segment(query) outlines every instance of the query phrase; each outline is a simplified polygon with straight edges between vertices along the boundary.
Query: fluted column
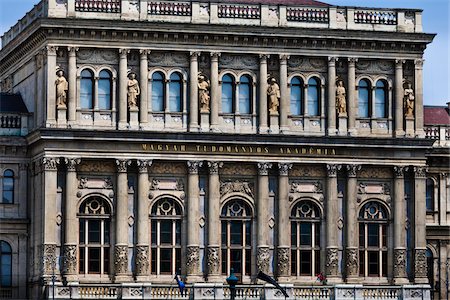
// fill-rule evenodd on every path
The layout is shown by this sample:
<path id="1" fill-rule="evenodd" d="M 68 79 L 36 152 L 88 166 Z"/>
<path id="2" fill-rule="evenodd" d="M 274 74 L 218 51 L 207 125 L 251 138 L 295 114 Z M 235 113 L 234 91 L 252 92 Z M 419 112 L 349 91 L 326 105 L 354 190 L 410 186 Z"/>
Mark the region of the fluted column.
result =
<path id="1" fill-rule="evenodd" d="M 335 64 L 338 58 L 334 57 L 328 57 L 328 94 L 327 117 L 327 131 L 328 135 L 337 135 L 336 124 L 336 108 L 335 104 L 336 90 L 336 69 Z"/>
<path id="2" fill-rule="evenodd" d="M 395 166 L 394 169 L 394 240 L 394 258 L 393 271 L 395 283 L 400 284 L 408 283 L 406 269 L 406 233 L 405 222 L 407 217 L 406 212 L 404 176 L 404 172 L 408 169 L 402 166 Z"/>
<path id="3" fill-rule="evenodd" d="M 186 254 L 186 266 L 187 280 L 190 282 L 196 282 L 199 278 L 199 268 L 200 264 L 199 251 L 199 197 L 200 199 L 199 190 L 199 182 L 198 169 L 204 164 L 200 161 L 187 161 L 188 173 L 188 188 L 187 211 L 187 229 L 188 227 Z"/>
<path id="4" fill-rule="evenodd" d="M 355 282 L 359 275 L 358 242 L 358 223 L 356 210 L 357 208 L 356 202 L 357 196 L 357 172 L 361 169 L 361 165 L 346 165 L 347 173 L 347 178 L 346 205 L 346 217 L 345 227 L 346 245 L 345 254 L 346 252 L 345 262 L 347 282 Z"/>
<path id="5" fill-rule="evenodd" d="M 139 171 L 138 177 L 137 222 L 137 238 L 135 266 L 135 271 L 137 278 L 137 280 L 142 281 L 146 280 L 145 276 L 149 275 L 150 252 L 149 251 L 149 221 L 148 217 L 149 213 L 149 206 L 148 208 L 149 200 L 148 196 L 149 188 L 148 168 L 152 165 L 152 160 L 137 160 L 138 171 Z"/>
<path id="6" fill-rule="evenodd" d="M 258 182 L 257 205 L 257 269 L 265 273 L 269 272 L 270 255 L 268 243 L 268 213 L 269 191 L 269 181 L 268 174 L 269 170 L 272 166 L 272 163 L 262 162 L 258 164 Z"/>
<path id="7" fill-rule="evenodd" d="M 127 75 L 127 56 L 130 50 L 126 49 L 119 49 L 119 55 L 120 53 L 119 60 L 119 102 L 119 129 L 123 129 L 127 128 L 127 84 L 128 80 Z"/>
<path id="8" fill-rule="evenodd" d="M 47 54 L 47 76 L 46 74 L 47 80 L 47 102 L 46 123 L 46 127 L 52 127 L 56 122 L 56 87 L 55 83 L 56 79 L 56 53 L 59 47 L 53 46 L 46 46 Z"/>
<path id="9" fill-rule="evenodd" d="M 78 240 L 77 204 L 76 192 L 78 183 L 76 170 L 76 166 L 81 162 L 81 158 L 65 158 L 66 170 L 65 202 L 64 223 L 65 238 L 64 245 L 64 254 L 63 258 L 64 266 L 64 272 L 67 277 L 68 282 L 77 279 L 70 276 L 78 273 L 77 264 Z"/>
<path id="10" fill-rule="evenodd" d="M 277 273 L 279 281 L 288 281 L 288 276 L 290 276 L 290 235 L 288 234 L 290 227 L 290 223 L 289 219 L 290 215 L 289 191 L 289 179 L 288 175 L 289 171 L 292 167 L 292 163 L 279 163 L 278 166 L 279 170 L 278 187 L 278 218 L 277 223 L 278 227 L 277 260 Z"/>
<path id="11" fill-rule="evenodd" d="M 218 129 L 219 123 L 218 115 L 219 115 L 220 96 L 219 81 L 219 59 L 220 53 L 216 52 L 211 52 L 211 72 L 210 79 L 211 83 L 210 88 L 210 114 L 211 112 L 210 121 L 210 125 L 212 130 L 214 131 Z"/>
<path id="12" fill-rule="evenodd" d="M 220 274 L 220 235 L 218 234 L 220 231 L 220 187 L 219 168 L 221 168 L 223 164 L 222 162 L 208 162 L 209 174 L 208 199 L 208 238 L 207 257 L 208 281 L 213 282 L 217 279 Z"/>
<path id="13" fill-rule="evenodd" d="M 395 127 L 395 136 L 400 137 L 405 135 L 405 132 L 403 128 L 403 96 L 404 92 L 403 85 L 403 66 L 404 60 L 396 60 L 395 63 L 396 64 L 395 69 L 395 123 L 394 121 Z"/>
<path id="14" fill-rule="evenodd" d="M 356 107 L 356 86 L 355 63 L 357 62 L 357 58 L 348 58 L 348 75 L 347 98 L 347 103 L 348 125 L 348 131 L 350 135 L 356 135 L 357 131 L 355 127 L 355 122 L 357 110 Z"/>
<path id="15" fill-rule="evenodd" d="M 260 62 L 259 85 L 259 133 L 268 133 L 269 128 L 268 127 L 268 120 L 267 89 L 267 63 L 268 55 L 262 54 L 260 56 Z"/>
<path id="16" fill-rule="evenodd" d="M 426 206 L 425 202 L 426 186 L 426 168 L 422 166 L 416 166 L 413 168 L 414 174 L 414 220 L 415 254 L 415 270 L 414 283 L 428 283 L 427 274 L 426 247 Z"/>
<path id="17" fill-rule="evenodd" d="M 120 160 L 116 160 L 117 170 L 117 187 L 116 210 L 116 236 L 114 254 L 114 262 L 116 281 L 125 281 L 128 270 L 128 198 L 127 165 L 128 167 L 132 161 L 126 160 Z"/>
<path id="18" fill-rule="evenodd" d="M 77 103 L 76 94 L 76 80 L 77 76 L 76 57 L 76 53 L 79 49 L 75 47 L 68 47 L 68 54 L 69 58 L 68 63 L 68 83 L 69 87 L 68 92 L 68 121 L 73 123 L 76 119 L 76 101 Z"/>
<path id="19" fill-rule="evenodd" d="M 280 132 L 282 133 L 288 131 L 288 117 L 290 109 L 290 97 L 288 93 L 288 80 L 287 62 L 289 58 L 289 55 L 280 55 L 280 62 L 279 60 L 280 68 Z"/>
<path id="20" fill-rule="evenodd" d="M 326 273 L 329 282 L 335 282 L 339 281 L 339 273 L 338 266 L 339 262 L 338 245 L 338 239 L 337 241 L 338 233 L 337 227 L 338 215 L 338 208 L 337 185 L 337 173 L 340 168 L 340 165 L 332 164 L 327 164 L 327 184 L 326 213 L 326 262 Z"/>
<path id="21" fill-rule="evenodd" d="M 148 100 L 149 102 L 148 95 L 148 56 L 151 51 L 146 49 L 141 49 L 140 52 L 140 93 L 139 97 L 140 97 L 139 107 L 140 120 L 141 126 L 146 126 L 148 122 Z"/>
<path id="22" fill-rule="evenodd" d="M 415 66 L 415 85 L 414 83 L 415 89 L 415 125 L 416 135 L 422 138 L 426 137 L 423 127 L 424 127 L 424 122 L 423 99 L 423 64 L 425 60 L 421 59 L 414 60 Z"/>
<path id="23" fill-rule="evenodd" d="M 189 122 L 189 131 L 198 131 L 199 126 L 198 119 L 198 57 L 200 54 L 200 52 L 190 52 L 190 76 L 189 80 L 190 88 L 190 95 L 189 102 L 190 100 Z"/>

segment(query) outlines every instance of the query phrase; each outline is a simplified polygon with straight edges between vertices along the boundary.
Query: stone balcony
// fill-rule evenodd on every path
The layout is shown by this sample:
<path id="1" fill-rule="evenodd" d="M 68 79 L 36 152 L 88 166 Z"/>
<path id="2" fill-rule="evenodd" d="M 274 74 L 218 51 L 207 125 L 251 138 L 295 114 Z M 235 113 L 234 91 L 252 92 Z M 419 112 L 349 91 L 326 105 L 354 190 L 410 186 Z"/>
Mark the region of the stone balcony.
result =
<path id="1" fill-rule="evenodd" d="M 42 0 L 15 25 L 2 36 L 2 46 L 3 48 L 38 17 L 122 20 L 153 22 L 236 25 L 275 27 L 314 28 L 352 30 L 400 32 L 422 32 L 422 11 L 415 9 L 393 9 L 350 7 L 344 7 L 325 5 L 315 7 L 311 6 L 279 5 L 246 3 L 235 0 L 229 2 L 223 1 L 173 1 L 133 0 L 69 0 L 65 1 L 49 0 Z"/>
<path id="2" fill-rule="evenodd" d="M 450 126 L 445 125 L 441 125 L 429 126 L 429 125 L 424 127 L 425 135 L 427 139 L 435 140 L 433 147 L 450 147 Z"/>

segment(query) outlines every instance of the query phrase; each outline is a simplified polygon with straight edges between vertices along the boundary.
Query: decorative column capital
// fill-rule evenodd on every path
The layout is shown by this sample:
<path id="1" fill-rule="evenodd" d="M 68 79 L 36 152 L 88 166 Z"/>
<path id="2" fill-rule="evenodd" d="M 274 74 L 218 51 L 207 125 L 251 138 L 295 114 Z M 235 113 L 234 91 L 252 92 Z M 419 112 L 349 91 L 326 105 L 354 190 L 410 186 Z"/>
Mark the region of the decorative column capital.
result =
<path id="1" fill-rule="evenodd" d="M 148 166 L 149 168 L 152 164 L 152 160 L 137 160 L 137 164 L 139 171 L 139 173 L 147 173 L 148 171 Z"/>
<path id="2" fill-rule="evenodd" d="M 223 162 L 209 161 L 206 163 L 208 164 L 209 172 L 212 175 L 217 175 L 219 172 L 219 167 L 220 169 L 223 165 Z"/>
<path id="3" fill-rule="evenodd" d="M 361 171 L 361 165 L 352 164 L 350 165 L 346 165 L 346 168 L 348 177 L 357 177 L 357 173 L 360 169 Z"/>
<path id="4" fill-rule="evenodd" d="M 139 51 L 141 58 L 147 58 L 147 57 L 151 52 L 151 50 L 147 49 L 140 49 Z"/>
<path id="5" fill-rule="evenodd" d="M 272 167 L 272 163 L 264 162 L 260 162 L 257 164 L 258 170 L 258 174 L 261 175 L 268 175 L 268 172 L 271 167 Z"/>
<path id="6" fill-rule="evenodd" d="M 349 65 L 355 65 L 355 64 L 358 60 L 358 58 L 353 57 L 349 57 L 348 60 Z"/>
<path id="7" fill-rule="evenodd" d="M 189 174 L 198 174 L 198 170 L 201 166 L 202 168 L 203 163 L 202 161 L 187 161 L 187 165 Z"/>
<path id="8" fill-rule="evenodd" d="M 58 49 L 58 47 L 54 45 L 47 45 L 46 47 L 45 45 L 46 54 L 49 56 L 56 56 L 56 53 Z"/>
<path id="9" fill-rule="evenodd" d="M 79 158 L 64 158 L 67 169 L 67 171 L 76 171 L 76 166 L 80 164 L 81 163 L 81 159 Z"/>
<path id="10" fill-rule="evenodd" d="M 201 53 L 200 51 L 190 51 L 190 56 L 192 61 L 192 59 L 197 59 L 198 55 L 199 57 Z"/>
<path id="11" fill-rule="evenodd" d="M 416 69 L 422 69 L 423 67 L 423 66 L 425 59 L 416 59 L 414 60 L 415 68 Z"/>
<path id="12" fill-rule="evenodd" d="M 27 171 L 29 166 L 29 164 L 27 163 L 20 163 L 19 166 L 19 170 L 22 171 Z"/>
<path id="13" fill-rule="evenodd" d="M 404 59 L 397 59 L 395 60 L 396 68 L 403 68 L 403 63 L 404 65 L 405 61 Z"/>
<path id="14" fill-rule="evenodd" d="M 270 56 L 269 54 L 259 54 L 260 62 L 266 62 L 267 60 Z"/>
<path id="15" fill-rule="evenodd" d="M 211 60 L 213 61 L 218 60 L 221 55 L 221 53 L 219 52 L 210 52 Z"/>
<path id="16" fill-rule="evenodd" d="M 424 166 L 414 166 L 413 169 L 414 173 L 414 177 L 417 178 L 426 178 L 426 176 L 427 168 Z"/>
<path id="17" fill-rule="evenodd" d="M 334 56 L 329 56 L 328 59 L 328 65 L 331 66 L 335 65 L 336 61 L 338 61 L 338 58 Z"/>
<path id="18" fill-rule="evenodd" d="M 409 168 L 404 166 L 394 166 L 394 176 L 397 178 L 402 178 L 404 177 L 404 173 L 407 171 L 408 171 Z"/>
<path id="19" fill-rule="evenodd" d="M 60 159 L 58 158 L 44 157 L 41 162 L 43 166 L 45 171 L 56 171 L 59 163 L 60 163 Z"/>
<path id="20" fill-rule="evenodd" d="M 288 176 L 288 173 L 291 168 L 292 168 L 293 164 L 291 163 L 278 163 L 279 173 L 280 176 Z"/>
<path id="21" fill-rule="evenodd" d="M 333 164 L 326 164 L 327 172 L 328 177 L 337 177 L 337 171 L 339 171 L 340 170 L 342 166 L 341 165 Z"/>
<path id="22" fill-rule="evenodd" d="M 286 54 L 281 54 L 279 55 L 280 63 L 287 63 L 287 61 L 290 57 L 290 55 Z"/>
<path id="23" fill-rule="evenodd" d="M 127 56 L 130 52 L 130 50 L 125 48 L 122 48 L 118 50 L 120 55 L 120 58 L 126 58 Z"/>
<path id="24" fill-rule="evenodd" d="M 79 47 L 72 46 L 68 46 L 67 48 L 68 52 L 68 55 L 74 57 L 72 56 L 76 56 L 76 52 L 79 51 Z"/>
<path id="25" fill-rule="evenodd" d="M 117 171 L 121 173 L 126 172 L 127 172 L 127 165 L 128 167 L 131 163 L 131 160 L 127 160 L 117 159 L 116 160 Z"/>

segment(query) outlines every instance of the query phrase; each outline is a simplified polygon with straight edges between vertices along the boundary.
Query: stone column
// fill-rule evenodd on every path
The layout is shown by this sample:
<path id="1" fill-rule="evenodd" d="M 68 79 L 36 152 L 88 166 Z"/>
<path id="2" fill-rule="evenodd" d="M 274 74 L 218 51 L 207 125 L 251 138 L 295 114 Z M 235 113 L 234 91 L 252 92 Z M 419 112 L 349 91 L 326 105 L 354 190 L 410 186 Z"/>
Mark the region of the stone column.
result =
<path id="1" fill-rule="evenodd" d="M 423 128 L 424 124 L 423 98 L 423 65 L 424 59 L 414 59 L 415 67 L 415 85 L 414 83 L 415 91 L 415 124 L 416 136 L 423 138 L 425 137 L 425 133 Z"/>
<path id="2" fill-rule="evenodd" d="M 265 162 L 261 162 L 257 164 L 258 168 L 258 182 L 257 205 L 257 270 L 265 273 L 269 273 L 270 254 L 269 250 L 268 241 L 268 213 L 269 191 L 269 182 L 268 173 L 273 164 Z"/>
<path id="3" fill-rule="evenodd" d="M 210 79 L 211 83 L 210 90 L 210 111 L 211 115 L 210 124 L 212 130 L 217 132 L 219 125 L 219 120 L 218 120 L 220 100 L 219 77 L 219 59 L 220 53 L 216 52 L 211 52 L 211 72 Z"/>
<path id="4" fill-rule="evenodd" d="M 267 93 L 267 60 L 269 56 L 261 53 L 260 58 L 260 63 L 259 86 L 259 133 L 265 134 L 268 133 L 269 128 L 268 127 L 268 116 Z"/>
<path id="5" fill-rule="evenodd" d="M 348 74 L 347 97 L 347 103 L 348 125 L 348 130 L 349 134 L 353 136 L 357 134 L 357 131 L 355 127 L 355 120 L 357 111 L 356 106 L 356 100 L 357 102 L 356 94 L 355 63 L 357 62 L 357 58 L 348 58 Z"/>
<path id="6" fill-rule="evenodd" d="M 204 164 L 200 161 L 187 161 L 188 173 L 188 188 L 187 211 L 186 215 L 187 217 L 187 229 L 188 227 L 186 254 L 186 266 L 187 282 L 196 282 L 201 280 L 199 272 L 200 261 L 199 254 L 199 197 L 199 182 L 198 169 Z"/>
<path id="7" fill-rule="evenodd" d="M 141 49 L 140 52 L 140 96 L 139 94 L 140 100 L 139 104 L 140 120 L 140 126 L 146 126 L 148 122 L 148 100 L 149 102 L 148 95 L 148 56 L 151 51 L 146 49 Z"/>
<path id="8" fill-rule="evenodd" d="M 116 282 L 122 282 L 127 280 L 128 268 L 128 195 L 127 167 L 132 162 L 128 160 L 122 160 L 116 159 L 117 171 L 117 185 L 116 208 L 116 234 L 114 254 L 114 260 L 115 278 Z"/>
<path id="9" fill-rule="evenodd" d="M 288 234 L 290 227 L 290 223 L 289 219 L 290 215 L 289 190 L 289 181 L 288 172 L 292 167 L 292 163 L 278 163 L 279 170 L 278 187 L 278 211 L 277 230 L 278 234 L 277 253 L 277 272 L 278 280 L 287 282 L 289 278 L 290 274 L 290 235 Z"/>
<path id="10" fill-rule="evenodd" d="M 337 134 L 336 125 L 336 107 L 335 103 L 336 93 L 336 69 L 335 64 L 338 58 L 334 57 L 328 57 L 328 90 L 327 121 L 327 131 L 328 135 L 332 136 Z"/>
<path id="11" fill-rule="evenodd" d="M 280 62 L 279 60 L 280 68 L 280 132 L 282 133 L 288 131 L 289 127 L 288 126 L 288 117 L 290 109 L 290 96 L 288 93 L 288 81 L 287 60 L 289 59 L 289 55 L 280 55 Z"/>
<path id="12" fill-rule="evenodd" d="M 189 131 L 198 131 L 199 127 L 198 118 L 198 57 L 200 54 L 200 52 L 190 52 L 190 76 L 189 80 L 190 86 L 190 95 L 189 102 L 190 100 L 189 122 Z"/>
<path id="13" fill-rule="evenodd" d="M 393 266 L 394 282 L 397 284 L 403 284 L 408 283 L 406 269 L 406 233 L 405 222 L 407 217 L 406 212 L 404 177 L 404 172 L 408 169 L 402 166 L 394 166 L 394 241 L 394 262 Z"/>
<path id="14" fill-rule="evenodd" d="M 69 87 L 68 92 L 68 120 L 69 124 L 76 122 L 76 109 L 77 105 L 76 90 L 77 67 L 76 66 L 76 53 L 79 49 L 75 47 L 68 47 L 68 54 L 69 58 L 68 65 L 68 83 Z"/>
<path id="15" fill-rule="evenodd" d="M 53 127 L 56 123 L 56 87 L 55 83 L 56 79 L 56 53 L 59 47 L 53 46 L 46 46 L 47 54 L 47 98 L 46 127 Z"/>
<path id="16" fill-rule="evenodd" d="M 137 160 L 137 164 L 139 172 L 138 178 L 137 221 L 137 238 L 135 266 L 136 279 L 139 281 L 145 281 L 147 280 L 146 276 L 149 275 L 150 252 L 149 251 L 149 200 L 148 196 L 149 194 L 149 187 L 148 168 L 152 165 L 152 160 Z"/>
<path id="17" fill-rule="evenodd" d="M 427 274 L 426 247 L 426 203 L 425 199 L 426 189 L 426 169 L 422 166 L 415 166 L 413 170 L 414 172 L 414 222 L 415 252 L 415 271 L 414 282 L 419 284 L 422 283 L 428 283 Z"/>
<path id="18" fill-rule="evenodd" d="M 359 245 L 358 236 L 357 203 L 356 204 L 357 194 L 357 172 L 361 169 L 361 165 L 346 165 L 347 173 L 347 177 L 346 206 L 345 238 L 346 238 L 345 260 L 346 276 L 347 283 L 356 283 L 359 276 L 359 264 L 358 245 Z"/>
<path id="19" fill-rule="evenodd" d="M 53 271 L 56 266 L 56 251 L 57 233 L 56 224 L 57 206 L 56 202 L 57 190 L 57 169 L 59 162 L 59 158 L 54 158 L 44 157 L 41 162 L 43 167 L 44 172 L 43 176 L 44 181 L 41 188 L 43 196 L 41 207 L 44 209 L 44 216 L 42 216 L 44 224 L 44 231 L 43 235 L 44 239 L 43 249 L 43 273 L 44 277 L 51 276 Z"/>
<path id="20" fill-rule="evenodd" d="M 207 260 L 208 278 L 209 282 L 214 282 L 218 280 L 220 275 L 220 235 L 218 234 L 220 231 L 220 188 L 219 169 L 223 166 L 223 162 L 208 162 L 209 174 L 208 199 L 208 237 Z"/>
<path id="21" fill-rule="evenodd" d="M 64 221 L 65 240 L 64 245 L 64 254 L 63 258 L 64 266 L 64 272 L 66 276 L 66 280 L 69 281 L 77 280 L 76 274 L 78 274 L 77 264 L 78 250 L 78 233 L 77 210 L 77 204 L 78 200 L 76 196 L 78 182 L 77 178 L 76 167 L 81 162 L 81 158 L 65 158 L 66 170 L 65 204 Z"/>
<path id="22" fill-rule="evenodd" d="M 338 266 L 339 262 L 338 239 L 337 241 L 338 233 L 337 225 L 338 217 L 338 207 L 337 184 L 337 173 L 340 168 L 340 165 L 332 164 L 327 164 L 327 195 L 325 208 L 326 208 L 326 254 L 326 273 L 329 283 L 335 283 L 340 281 Z"/>
<path id="23" fill-rule="evenodd" d="M 128 49 L 119 49 L 120 58 L 119 61 L 119 108 L 119 123 L 118 125 L 119 129 L 126 129 L 127 127 L 127 84 L 128 80 L 127 73 L 127 56 L 130 50 Z"/>
<path id="24" fill-rule="evenodd" d="M 405 135 L 405 132 L 403 128 L 403 96 L 404 92 L 403 85 L 403 66 L 404 60 L 396 60 L 395 63 L 396 64 L 395 69 L 395 106 L 394 104 L 395 110 L 395 137 L 401 137 Z"/>

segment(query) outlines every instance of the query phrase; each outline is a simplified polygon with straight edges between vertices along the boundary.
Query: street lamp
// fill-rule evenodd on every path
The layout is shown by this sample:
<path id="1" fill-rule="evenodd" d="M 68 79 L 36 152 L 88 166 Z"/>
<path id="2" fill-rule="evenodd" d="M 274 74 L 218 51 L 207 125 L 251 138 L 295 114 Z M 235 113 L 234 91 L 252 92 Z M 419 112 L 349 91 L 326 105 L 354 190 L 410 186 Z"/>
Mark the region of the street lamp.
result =
<path id="1" fill-rule="evenodd" d="M 234 270 L 235 269 L 231 268 L 231 273 L 230 275 L 226 280 L 230 287 L 231 300 L 233 300 L 235 299 L 236 291 L 236 287 L 235 287 L 238 281 L 238 279 L 234 274 Z"/>

